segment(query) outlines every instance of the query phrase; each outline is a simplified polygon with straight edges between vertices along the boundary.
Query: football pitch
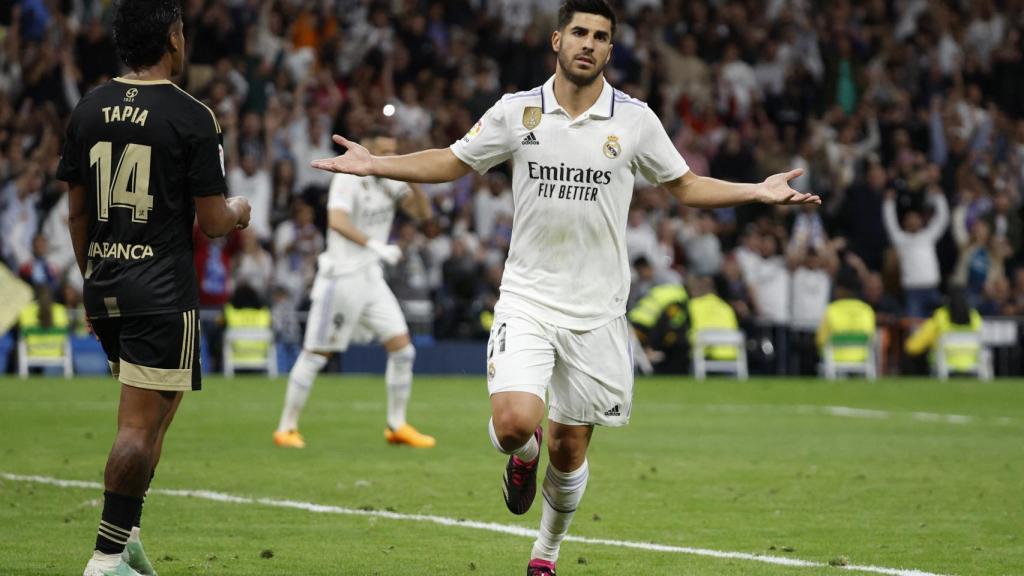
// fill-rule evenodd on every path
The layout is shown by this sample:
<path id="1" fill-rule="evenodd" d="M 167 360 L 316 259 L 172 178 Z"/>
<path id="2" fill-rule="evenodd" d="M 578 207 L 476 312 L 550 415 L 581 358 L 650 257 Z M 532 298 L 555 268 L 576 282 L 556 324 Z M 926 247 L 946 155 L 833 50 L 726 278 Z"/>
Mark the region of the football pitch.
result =
<path id="1" fill-rule="evenodd" d="M 924 379 L 829 383 L 812 379 L 736 380 L 638 379 L 631 425 L 621 429 L 597 429 L 590 454 L 591 480 L 558 563 L 560 576 L 644 574 L 778 576 L 885 574 L 899 576 L 1024 574 L 1024 382 L 1019 380 L 938 382 Z M 528 514 L 518 518 L 505 511 L 499 487 L 505 459 L 492 449 L 485 430 L 490 408 L 482 378 L 417 377 L 410 407 L 410 422 L 438 438 L 438 448 L 423 451 L 389 446 L 383 440 L 385 393 L 382 377 L 331 375 L 319 378 L 301 424 L 309 446 L 303 450 L 278 449 L 270 442 L 284 395 L 284 379 L 206 377 L 202 393 L 187 395 L 169 434 L 143 520 L 143 541 L 160 575 L 523 575 L 540 511 L 539 500 Z M 114 434 L 117 387 L 111 380 L 40 378 L 0 381 L 0 575 L 80 574 L 92 548 L 100 512 L 102 469 Z"/>

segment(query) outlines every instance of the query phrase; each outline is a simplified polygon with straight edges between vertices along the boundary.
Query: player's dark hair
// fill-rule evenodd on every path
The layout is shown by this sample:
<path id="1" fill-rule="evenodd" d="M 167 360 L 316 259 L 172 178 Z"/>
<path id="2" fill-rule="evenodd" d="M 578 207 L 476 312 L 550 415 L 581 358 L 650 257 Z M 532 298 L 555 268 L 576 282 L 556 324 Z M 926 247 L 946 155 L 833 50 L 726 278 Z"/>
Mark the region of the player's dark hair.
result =
<path id="1" fill-rule="evenodd" d="M 116 5 L 113 26 L 114 41 L 120 58 L 131 70 L 136 70 L 157 64 L 168 50 L 168 35 L 170 27 L 182 19 L 182 8 L 179 0 L 119 0 Z"/>
<path id="2" fill-rule="evenodd" d="M 574 15 L 578 12 L 600 15 L 611 21 L 611 31 L 613 36 L 615 32 L 617 21 L 616 14 L 606 0 L 565 0 L 560 7 L 558 15 L 558 29 L 563 30 L 571 21 Z"/>

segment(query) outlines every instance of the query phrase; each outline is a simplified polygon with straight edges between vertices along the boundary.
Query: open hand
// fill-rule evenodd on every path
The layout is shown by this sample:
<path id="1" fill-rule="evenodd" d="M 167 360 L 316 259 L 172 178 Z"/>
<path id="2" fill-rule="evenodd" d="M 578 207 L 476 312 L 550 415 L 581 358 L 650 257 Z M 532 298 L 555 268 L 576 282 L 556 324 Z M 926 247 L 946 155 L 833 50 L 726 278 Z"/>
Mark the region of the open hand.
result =
<path id="1" fill-rule="evenodd" d="M 760 186 L 760 198 L 762 202 L 770 204 L 821 204 L 821 199 L 817 195 L 801 193 L 791 188 L 789 182 L 803 174 L 803 169 L 795 169 L 785 173 L 774 174 L 766 179 Z"/>
<path id="2" fill-rule="evenodd" d="M 359 176 L 371 175 L 373 157 L 366 148 L 359 144 L 348 140 L 339 135 L 333 135 L 333 141 L 337 144 L 346 148 L 346 153 L 332 158 L 315 160 L 311 162 L 311 166 L 318 169 L 336 173 L 344 173 Z"/>

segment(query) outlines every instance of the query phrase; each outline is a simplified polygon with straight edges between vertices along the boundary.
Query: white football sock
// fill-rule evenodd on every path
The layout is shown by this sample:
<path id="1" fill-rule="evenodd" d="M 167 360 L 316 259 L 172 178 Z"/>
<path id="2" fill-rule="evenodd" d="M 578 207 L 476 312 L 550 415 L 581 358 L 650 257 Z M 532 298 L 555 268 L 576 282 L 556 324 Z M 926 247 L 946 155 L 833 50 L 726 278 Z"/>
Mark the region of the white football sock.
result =
<path id="1" fill-rule="evenodd" d="M 297 429 L 299 416 L 309 396 L 314 381 L 317 374 L 326 364 L 328 359 L 321 355 L 308 352 L 304 350 L 300 354 L 290 373 L 284 406 L 277 431 L 285 431 Z"/>
<path id="2" fill-rule="evenodd" d="M 552 465 L 548 465 L 542 487 L 542 493 L 544 497 L 542 516 L 538 537 L 533 546 L 531 557 L 556 562 L 558 557 L 560 544 L 566 535 L 573 516 L 584 494 L 589 474 L 588 465 L 586 459 L 581 467 L 574 471 L 566 473 L 555 469 Z"/>
<path id="3" fill-rule="evenodd" d="M 94 574 L 99 575 L 106 571 L 111 571 L 116 570 L 123 560 L 121 554 L 106 554 L 94 549 L 93 554 L 86 566 L 85 574 L 91 576 Z"/>
<path id="4" fill-rule="evenodd" d="M 413 374 L 413 365 L 416 353 L 413 345 L 409 344 L 402 348 L 388 354 L 385 378 L 387 390 L 387 424 L 392 430 L 396 430 L 406 423 L 406 410 L 411 393 Z"/>
<path id="5" fill-rule="evenodd" d="M 501 445 L 497 437 L 492 418 L 488 424 L 488 433 L 494 447 L 500 452 L 504 454 L 514 455 L 524 462 L 530 462 L 534 460 L 539 456 L 540 446 L 535 437 L 537 436 L 531 435 L 528 441 L 522 446 L 512 451 L 505 450 Z"/>

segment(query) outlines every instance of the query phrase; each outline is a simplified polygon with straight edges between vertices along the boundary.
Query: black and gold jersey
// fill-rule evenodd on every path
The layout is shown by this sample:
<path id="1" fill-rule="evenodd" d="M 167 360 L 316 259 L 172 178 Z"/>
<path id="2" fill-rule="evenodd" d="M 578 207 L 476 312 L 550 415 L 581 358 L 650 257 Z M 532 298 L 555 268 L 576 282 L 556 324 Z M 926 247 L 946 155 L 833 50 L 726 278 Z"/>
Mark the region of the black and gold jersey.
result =
<path id="1" fill-rule="evenodd" d="M 193 260 L 192 228 L 195 217 L 194 197 L 226 194 L 221 131 L 213 111 L 169 81 L 138 81 L 118 78 L 89 92 L 78 104 L 71 114 L 57 178 L 85 187 L 89 214 L 88 251 L 84 296 L 87 313 L 92 318 L 159 314 L 188 311 L 197 306 L 198 292 Z"/>

